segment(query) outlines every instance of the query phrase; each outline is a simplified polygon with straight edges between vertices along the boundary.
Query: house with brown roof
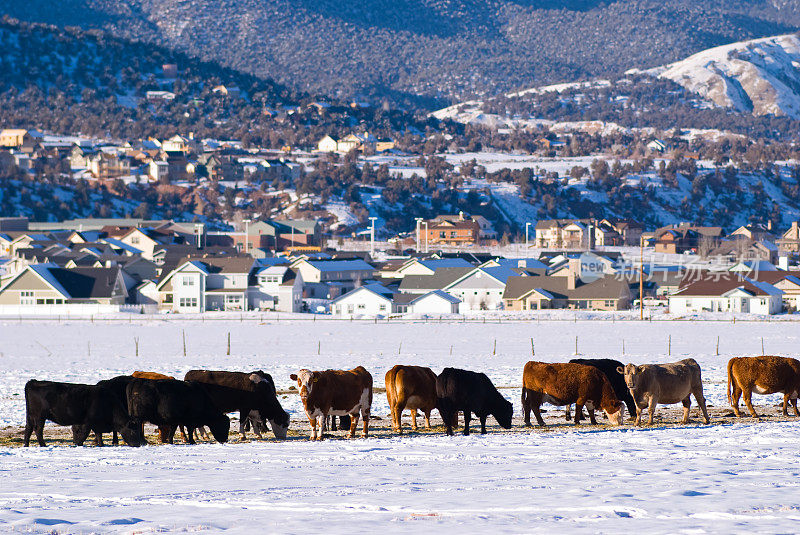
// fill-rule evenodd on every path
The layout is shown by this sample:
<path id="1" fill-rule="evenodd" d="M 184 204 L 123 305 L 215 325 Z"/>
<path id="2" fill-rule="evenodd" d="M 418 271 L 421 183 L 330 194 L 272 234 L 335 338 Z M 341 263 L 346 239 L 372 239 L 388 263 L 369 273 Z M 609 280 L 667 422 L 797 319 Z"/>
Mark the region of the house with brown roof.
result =
<path id="1" fill-rule="evenodd" d="M 707 248 L 706 255 L 718 245 L 724 235 L 723 227 L 707 227 L 690 225 L 686 223 L 658 228 L 654 233 L 654 244 L 656 253 L 679 254 L 687 252 L 698 252 L 703 247 Z"/>
<path id="2" fill-rule="evenodd" d="M 632 294 L 629 281 L 625 278 L 609 275 L 587 283 L 573 277 L 536 276 L 528 277 L 509 277 L 503 297 L 505 309 L 519 311 L 566 308 L 571 309 L 602 310 L 624 310 L 630 307 Z"/>
<path id="3" fill-rule="evenodd" d="M 434 219 L 423 222 L 421 228 L 421 240 L 428 245 L 449 245 L 456 246 L 474 244 L 480 240 L 481 229 L 479 224 L 469 216 L 462 213 L 455 216 L 447 215 L 441 215 Z"/>
<path id="4" fill-rule="evenodd" d="M 793 221 L 789 229 L 786 230 L 778 240 L 776 240 L 776 244 L 782 252 L 800 252 L 800 222 L 796 221 Z"/>
<path id="5" fill-rule="evenodd" d="M 671 313 L 682 315 L 704 312 L 737 312 L 769 315 L 779 313 L 782 309 L 783 292 L 771 284 L 730 272 L 692 272 L 677 292 L 669 296 L 669 309 Z"/>
<path id="6" fill-rule="evenodd" d="M 49 262 L 29 265 L 7 281 L 0 289 L 0 305 L 14 305 L 35 307 L 40 306 L 93 304 L 100 305 L 123 305 L 128 295 L 119 267 L 101 268 L 78 268 L 68 269 Z"/>
<path id="7" fill-rule="evenodd" d="M 594 246 L 592 233 L 593 221 L 588 219 L 551 219 L 551 220 L 538 220 L 535 227 L 535 243 L 537 247 L 556 249 L 590 249 Z"/>

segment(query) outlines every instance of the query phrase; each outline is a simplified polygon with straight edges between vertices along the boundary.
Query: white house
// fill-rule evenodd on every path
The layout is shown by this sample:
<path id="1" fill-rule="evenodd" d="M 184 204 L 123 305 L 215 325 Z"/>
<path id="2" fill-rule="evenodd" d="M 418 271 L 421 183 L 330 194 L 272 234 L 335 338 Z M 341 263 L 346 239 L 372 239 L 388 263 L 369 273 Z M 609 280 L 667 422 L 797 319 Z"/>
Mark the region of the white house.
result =
<path id="1" fill-rule="evenodd" d="M 255 260 L 251 257 L 209 257 L 188 259 L 180 263 L 178 267 L 165 275 L 158 283 L 159 304 L 161 308 L 183 313 L 195 313 L 210 310 L 247 310 L 250 305 L 250 293 L 249 278 L 255 266 Z"/>
<path id="2" fill-rule="evenodd" d="M 277 310 L 283 312 L 300 312 L 302 307 L 303 280 L 301 274 L 291 269 L 286 265 L 274 265 L 262 268 L 255 273 L 256 286 L 250 294 L 250 307 L 254 309 L 267 310 Z"/>
<path id="3" fill-rule="evenodd" d="M 459 309 L 460 312 L 480 310 L 497 310 L 503 308 L 503 295 L 508 277 L 520 275 L 511 269 L 504 267 L 492 267 L 488 268 L 476 268 L 448 285 L 443 290 L 461 301 Z"/>
<path id="4" fill-rule="evenodd" d="M 331 301 L 331 314 L 347 318 L 361 316 L 375 317 L 388 316 L 392 311 L 392 291 L 378 283 L 371 283 L 359 287 Z"/>
<path id="5" fill-rule="evenodd" d="M 438 315 L 445 314 L 457 314 L 461 300 L 441 290 L 435 290 L 421 296 L 417 297 L 408 304 L 408 312 L 416 314 Z"/>
<path id="6" fill-rule="evenodd" d="M 717 312 L 736 312 L 769 315 L 779 313 L 782 309 L 783 291 L 770 284 L 729 273 L 709 274 L 700 280 L 691 283 L 669 296 L 669 311 L 674 314 L 692 314 L 706 311 Z"/>
<path id="7" fill-rule="evenodd" d="M 461 258 L 455 258 L 435 259 L 421 260 L 416 258 L 412 258 L 406 262 L 399 268 L 395 272 L 394 276 L 401 279 L 407 275 L 433 275 L 437 269 L 455 267 L 469 268 L 474 267 L 467 261 Z"/>
<path id="8" fill-rule="evenodd" d="M 318 143 L 318 151 L 323 152 L 328 152 L 332 153 L 338 151 L 338 139 L 329 135 L 325 135 Z"/>

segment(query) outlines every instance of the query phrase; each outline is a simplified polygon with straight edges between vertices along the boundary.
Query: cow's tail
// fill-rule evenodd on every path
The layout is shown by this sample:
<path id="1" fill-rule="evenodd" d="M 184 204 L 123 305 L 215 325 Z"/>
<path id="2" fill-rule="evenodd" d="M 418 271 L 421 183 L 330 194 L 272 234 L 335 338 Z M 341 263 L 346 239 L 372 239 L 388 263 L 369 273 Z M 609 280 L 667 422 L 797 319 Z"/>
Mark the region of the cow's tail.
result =
<path id="1" fill-rule="evenodd" d="M 733 405 L 733 389 L 732 385 L 733 377 L 732 367 L 733 367 L 734 360 L 733 358 L 728 361 L 727 368 L 727 379 L 728 377 L 727 390 L 728 402 Z"/>

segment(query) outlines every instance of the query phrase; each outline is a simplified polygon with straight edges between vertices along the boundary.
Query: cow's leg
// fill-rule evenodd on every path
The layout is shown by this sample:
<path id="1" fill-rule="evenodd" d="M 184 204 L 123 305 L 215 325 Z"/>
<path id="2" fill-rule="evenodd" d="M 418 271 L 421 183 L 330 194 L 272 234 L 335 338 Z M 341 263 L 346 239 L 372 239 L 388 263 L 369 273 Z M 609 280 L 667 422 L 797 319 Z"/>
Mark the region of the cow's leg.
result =
<path id="1" fill-rule="evenodd" d="M 368 437 L 368 428 L 370 415 L 370 411 L 362 409 L 363 427 L 363 431 L 362 435 L 364 439 Z M 357 415 L 352 418 L 357 421 Z"/>
<path id="2" fill-rule="evenodd" d="M 88 425 L 72 425 L 73 443 L 77 446 L 83 446 L 84 442 L 88 437 L 91 431 Z"/>
<path id="3" fill-rule="evenodd" d="M 580 417 L 582 413 L 584 404 L 583 400 L 577 400 L 575 404 L 575 408 L 574 423 L 576 425 L 578 425 L 580 421 Z"/>
<path id="4" fill-rule="evenodd" d="M 239 427 L 239 431 L 241 440 L 246 440 L 246 435 L 245 430 L 247 419 L 249 416 L 249 409 L 240 409 Z"/>
<path id="5" fill-rule="evenodd" d="M 96 446 L 100 447 L 104 446 L 103 442 L 102 433 L 97 431 L 98 430 L 93 430 L 94 435 L 95 439 L 94 441 Z"/>
<path id="6" fill-rule="evenodd" d="M 544 427 L 545 423 L 542 417 L 539 403 L 534 402 L 531 407 L 535 417 L 539 426 Z M 528 419 L 528 425 L 530 425 L 530 420 Z"/>
<path id="7" fill-rule="evenodd" d="M 45 421 L 43 418 L 35 423 L 35 430 L 37 438 L 37 441 L 40 447 L 46 446 L 43 435 L 43 432 Z"/>
<path id="8" fill-rule="evenodd" d="M 653 425 L 654 413 L 655 413 L 656 405 L 657 405 L 655 396 L 651 395 L 649 398 L 648 408 L 649 410 L 649 416 L 648 425 Z"/>
<path id="9" fill-rule="evenodd" d="M 798 401 L 796 397 L 791 399 L 791 402 L 796 416 L 800 416 L 800 411 L 798 411 Z"/>
<path id="10" fill-rule="evenodd" d="M 23 441 L 24 447 L 29 447 L 30 443 L 30 439 L 33 432 L 34 426 L 33 422 L 30 418 L 26 418 L 26 425 L 24 435 L 24 439 Z"/>
<path id="11" fill-rule="evenodd" d="M 412 431 L 417 431 L 418 428 L 417 423 L 417 412 L 416 408 L 411 410 L 412 424 Z"/>
<path id="12" fill-rule="evenodd" d="M 431 412 L 430 410 L 426 410 L 428 411 L 424 411 L 424 416 L 426 428 L 429 429 L 431 428 L 430 418 Z M 796 399 L 795 401 L 795 408 L 796 406 Z"/>
<path id="13" fill-rule="evenodd" d="M 530 428 L 532 425 L 530 419 L 531 410 L 533 410 L 535 414 L 538 414 L 538 404 L 541 402 L 538 398 L 534 400 L 530 397 L 534 395 L 532 391 L 523 387 L 521 397 L 522 409 L 525 426 Z M 543 423 L 539 421 L 539 425 L 543 425 Z M 537 416 L 537 421 L 539 420 L 539 416 Z"/>
<path id="14" fill-rule="evenodd" d="M 470 429 L 471 411 L 468 407 L 463 409 L 464 417 L 464 424 L 463 435 L 468 436 L 470 433 Z"/>
<path id="15" fill-rule="evenodd" d="M 681 401 L 684 407 L 683 411 L 683 415 L 682 424 L 687 424 L 689 420 L 689 415 L 691 403 L 691 398 L 688 394 L 687 397 Z"/>
<path id="16" fill-rule="evenodd" d="M 739 408 L 739 401 L 742 394 L 742 390 L 734 379 L 732 386 L 731 403 L 734 413 L 737 417 L 741 417 L 742 415 Z"/>
<path id="17" fill-rule="evenodd" d="M 571 419 L 571 404 L 567 404 L 565 410 L 565 419 L 568 423 Z"/>
<path id="18" fill-rule="evenodd" d="M 119 443 L 118 434 L 116 430 L 112 430 L 112 445 L 118 445 Z"/>
<path id="19" fill-rule="evenodd" d="M 697 402 L 701 409 L 703 416 L 704 420 L 704 424 L 709 424 L 710 420 L 707 409 L 706 401 L 702 392 L 702 386 L 696 390 L 694 395 Z"/>
<path id="20" fill-rule="evenodd" d="M 479 415 L 479 418 L 481 426 L 481 434 L 486 434 L 487 432 L 486 427 L 487 415 Z"/>
<path id="21" fill-rule="evenodd" d="M 592 409 L 587 409 L 589 415 L 590 423 L 593 425 L 597 425 L 597 422 L 595 416 L 595 412 L 594 408 L 590 408 Z"/>
<path id="22" fill-rule="evenodd" d="M 356 430 L 357 430 L 359 415 L 358 413 L 352 415 L 351 419 L 350 428 L 348 436 L 348 438 L 354 438 Z"/>
<path id="23" fill-rule="evenodd" d="M 311 433 L 310 440 L 316 440 L 316 436 L 317 430 L 316 431 L 317 422 L 317 417 L 311 415 L 307 413 L 307 417 L 308 417 L 311 429 Z"/>
<path id="24" fill-rule="evenodd" d="M 444 424 L 445 428 L 446 435 L 453 436 L 453 414 L 450 407 L 449 403 L 445 400 L 441 400 L 438 408 Z"/>
<path id="25" fill-rule="evenodd" d="M 396 401 L 392 408 L 392 420 L 394 431 L 402 435 L 402 412 L 404 408 L 401 404 Z"/>
<path id="26" fill-rule="evenodd" d="M 759 418 L 759 417 L 753 407 L 751 402 L 752 394 L 752 390 L 743 390 L 743 396 L 744 402 L 753 418 Z"/>

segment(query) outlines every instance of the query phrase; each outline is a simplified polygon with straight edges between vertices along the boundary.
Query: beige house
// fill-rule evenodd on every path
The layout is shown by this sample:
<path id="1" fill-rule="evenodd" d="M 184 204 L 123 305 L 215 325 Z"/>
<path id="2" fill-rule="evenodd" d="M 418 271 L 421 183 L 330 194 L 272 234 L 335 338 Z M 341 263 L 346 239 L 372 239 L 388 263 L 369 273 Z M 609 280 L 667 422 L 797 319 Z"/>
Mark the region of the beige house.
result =
<path id="1" fill-rule="evenodd" d="M 6 282 L 0 290 L 0 305 L 13 305 L 32 306 L 77 304 L 123 305 L 128 295 L 119 267 L 105 268 L 81 268 L 67 269 L 54 264 L 44 263 L 30 265 Z"/>

